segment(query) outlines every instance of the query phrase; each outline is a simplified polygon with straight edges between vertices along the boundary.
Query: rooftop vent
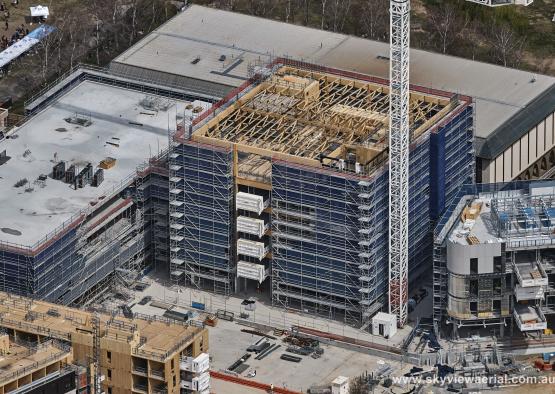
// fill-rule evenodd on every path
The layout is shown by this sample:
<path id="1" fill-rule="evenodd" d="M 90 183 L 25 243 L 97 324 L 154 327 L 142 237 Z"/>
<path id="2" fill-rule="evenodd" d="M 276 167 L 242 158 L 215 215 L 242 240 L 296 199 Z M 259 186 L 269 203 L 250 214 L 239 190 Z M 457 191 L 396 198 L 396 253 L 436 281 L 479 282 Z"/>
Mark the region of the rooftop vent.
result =
<path id="1" fill-rule="evenodd" d="M 14 187 L 17 188 L 21 187 L 28 183 L 28 182 L 27 178 L 23 178 L 21 179 L 14 184 Z"/>
<path id="2" fill-rule="evenodd" d="M 72 116 L 64 119 L 67 123 L 74 124 L 79 126 L 86 127 L 90 126 L 92 123 L 91 117 L 90 113 L 89 115 L 81 113 L 76 113 Z"/>
<path id="3" fill-rule="evenodd" d="M 4 228 L 0 228 L 0 232 L 1 231 L 4 233 L 15 236 L 20 236 L 22 233 L 20 231 L 13 229 L 5 227 Z"/>
<path id="4" fill-rule="evenodd" d="M 0 165 L 2 165 L 7 162 L 10 158 L 11 157 L 7 156 L 6 150 L 2 150 L 4 151 L 0 152 Z"/>

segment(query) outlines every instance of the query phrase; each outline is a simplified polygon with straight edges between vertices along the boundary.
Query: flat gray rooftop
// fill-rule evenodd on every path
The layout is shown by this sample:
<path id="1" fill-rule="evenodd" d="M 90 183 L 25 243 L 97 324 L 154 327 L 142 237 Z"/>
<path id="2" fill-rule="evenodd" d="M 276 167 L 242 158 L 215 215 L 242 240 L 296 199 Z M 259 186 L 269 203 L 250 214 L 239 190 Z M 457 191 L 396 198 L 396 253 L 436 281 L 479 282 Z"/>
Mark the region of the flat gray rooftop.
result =
<path id="1" fill-rule="evenodd" d="M 555 187 L 552 180 L 547 180 L 533 183 L 520 189 L 510 189 L 493 192 L 481 192 L 469 202 L 463 210 L 451 214 L 456 217 L 449 236 L 450 242 L 465 245 L 506 242 L 510 247 L 528 248 L 531 246 L 539 248 L 543 245 L 553 245 L 553 230 L 555 226 Z M 462 199 L 468 199 L 468 195 Z"/>
<path id="2" fill-rule="evenodd" d="M 158 110 L 147 110 L 140 104 L 145 97 L 144 93 L 86 81 L 76 86 L 13 132 L 8 139 L 0 140 L 0 152 L 5 150 L 10 159 L 0 167 L 0 240 L 27 246 L 31 246 L 85 208 L 89 207 L 102 196 L 106 196 L 125 179 L 133 173 L 136 167 L 168 146 L 168 127 L 175 130 L 177 121 L 176 110 L 183 116 L 185 109 L 185 103 L 158 98 Z M 116 158 L 116 166 L 104 171 L 104 180 L 100 187 L 86 186 L 77 190 L 60 180 L 54 180 L 49 176 L 43 186 L 34 183 L 41 174 L 50 175 L 56 161 L 66 161 L 66 169 L 73 163 L 80 171 L 89 162 L 96 171 L 99 162 L 108 157 Z M 65 118 L 74 116 L 79 112 L 85 117 L 90 117 L 91 124 L 86 127 L 66 122 Z M 29 184 L 15 188 L 15 183 L 26 178 Z"/>
<path id="3" fill-rule="evenodd" d="M 475 220 L 469 220 L 462 222 L 459 216 L 449 239 L 451 242 L 463 245 L 469 245 L 468 237 L 474 237 L 480 244 L 489 243 L 498 243 L 503 241 L 496 237 L 493 226 L 491 222 L 491 211 L 490 207 L 491 201 L 491 197 L 487 196 L 483 196 L 473 200 L 472 203 L 475 204 L 482 203 L 481 208 Z M 461 212 L 457 213 L 453 213 L 460 216 Z"/>
<path id="4" fill-rule="evenodd" d="M 248 75 L 248 64 L 259 60 L 268 61 L 274 56 L 289 56 L 296 59 L 380 77 L 388 78 L 389 44 L 330 32 L 199 6 L 193 5 L 149 35 L 115 59 L 113 64 L 116 68 L 124 65 L 177 75 L 232 87 L 240 85 Z M 411 83 L 422 86 L 472 96 L 476 101 L 476 137 L 486 138 L 550 87 L 555 85 L 555 78 L 522 71 L 419 50 L 411 50 Z M 223 54 L 226 60 L 219 60 Z"/>

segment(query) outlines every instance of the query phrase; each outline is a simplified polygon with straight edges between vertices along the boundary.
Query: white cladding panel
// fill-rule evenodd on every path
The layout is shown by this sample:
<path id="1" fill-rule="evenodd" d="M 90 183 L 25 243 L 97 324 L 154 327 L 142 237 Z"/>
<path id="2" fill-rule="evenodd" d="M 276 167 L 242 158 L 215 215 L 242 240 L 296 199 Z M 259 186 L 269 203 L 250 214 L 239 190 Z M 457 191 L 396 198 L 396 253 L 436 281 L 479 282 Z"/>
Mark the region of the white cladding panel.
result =
<path id="1" fill-rule="evenodd" d="M 237 253 L 243 255 L 258 258 L 260 261 L 264 258 L 267 252 L 267 248 L 263 242 L 259 242 L 243 239 L 239 239 L 237 242 Z"/>
<path id="2" fill-rule="evenodd" d="M 264 207 L 264 201 L 263 196 L 256 195 L 248 193 L 242 192 L 238 192 L 236 195 L 236 208 L 241 209 L 259 214 L 263 211 Z"/>
<path id="3" fill-rule="evenodd" d="M 237 276 L 258 281 L 261 284 L 265 279 L 267 277 L 266 272 L 264 265 L 246 262 L 244 261 L 239 261 L 237 265 Z"/>
<path id="4" fill-rule="evenodd" d="M 265 224 L 263 220 L 241 216 L 237 217 L 237 230 L 248 234 L 257 235 L 258 237 L 262 237 L 264 233 L 265 229 Z"/>

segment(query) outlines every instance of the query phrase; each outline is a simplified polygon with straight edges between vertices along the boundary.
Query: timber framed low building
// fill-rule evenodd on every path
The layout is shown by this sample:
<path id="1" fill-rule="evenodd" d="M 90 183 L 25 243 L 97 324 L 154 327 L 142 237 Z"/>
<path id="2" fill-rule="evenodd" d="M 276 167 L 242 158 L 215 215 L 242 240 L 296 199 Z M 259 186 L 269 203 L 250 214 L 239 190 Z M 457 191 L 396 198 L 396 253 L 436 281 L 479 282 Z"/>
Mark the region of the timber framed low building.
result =
<path id="1" fill-rule="evenodd" d="M 94 359 L 99 360 L 102 391 L 113 394 L 136 393 L 174 393 L 189 392 L 196 393 L 205 392 L 207 388 L 208 372 L 204 368 L 202 376 L 192 376 L 191 379 L 202 380 L 204 384 L 201 389 L 185 379 L 192 358 L 196 358 L 208 350 L 208 330 L 203 327 L 158 317 L 136 315 L 131 319 L 118 315 L 117 312 L 109 314 L 89 312 L 12 295 L 0 292 L 0 325 L 10 337 L 38 345 L 48 340 L 54 340 L 62 344 L 69 353 L 64 361 L 88 367 L 94 380 Z"/>

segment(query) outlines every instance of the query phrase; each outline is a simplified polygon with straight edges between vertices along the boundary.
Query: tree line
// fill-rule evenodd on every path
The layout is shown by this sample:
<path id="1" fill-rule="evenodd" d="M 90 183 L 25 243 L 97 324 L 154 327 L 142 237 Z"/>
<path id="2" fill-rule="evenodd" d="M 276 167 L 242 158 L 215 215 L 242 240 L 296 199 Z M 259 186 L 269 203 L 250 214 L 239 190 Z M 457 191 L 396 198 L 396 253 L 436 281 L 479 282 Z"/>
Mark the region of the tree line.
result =
<path id="1" fill-rule="evenodd" d="M 67 1 L 63 6 L 54 7 L 47 23 L 55 27 L 54 31 L 43 39 L 34 49 L 32 53 L 12 65 L 9 76 L 19 81 L 21 85 L 31 92 L 80 63 L 86 63 L 102 66 L 174 15 L 178 11 L 173 2 L 165 0 L 93 0 L 81 1 Z"/>

